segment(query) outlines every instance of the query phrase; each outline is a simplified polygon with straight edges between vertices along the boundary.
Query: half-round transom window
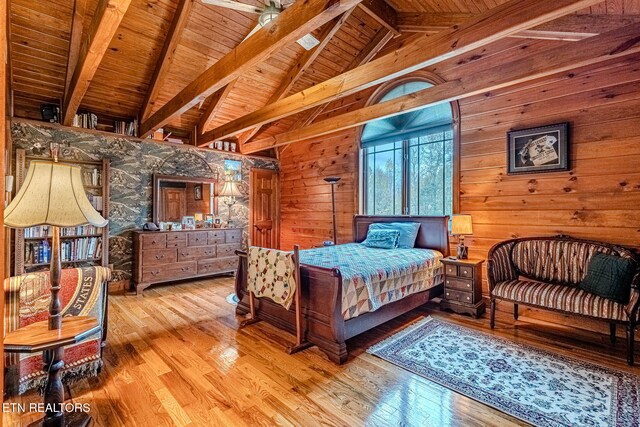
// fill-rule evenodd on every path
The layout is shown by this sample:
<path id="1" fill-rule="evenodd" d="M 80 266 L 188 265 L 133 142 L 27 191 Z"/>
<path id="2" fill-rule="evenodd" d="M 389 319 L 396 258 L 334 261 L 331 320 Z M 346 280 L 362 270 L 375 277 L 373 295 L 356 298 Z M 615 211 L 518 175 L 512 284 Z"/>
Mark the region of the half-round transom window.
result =
<path id="1" fill-rule="evenodd" d="M 364 209 L 366 214 L 385 215 L 452 215 L 453 163 L 453 115 L 450 103 L 442 103 L 368 123 L 364 126 L 361 138 L 361 147 L 363 151 L 363 181 Z M 431 83 L 421 80 L 417 80 L 400 84 L 387 92 L 377 103 L 381 103 L 432 87 Z"/>

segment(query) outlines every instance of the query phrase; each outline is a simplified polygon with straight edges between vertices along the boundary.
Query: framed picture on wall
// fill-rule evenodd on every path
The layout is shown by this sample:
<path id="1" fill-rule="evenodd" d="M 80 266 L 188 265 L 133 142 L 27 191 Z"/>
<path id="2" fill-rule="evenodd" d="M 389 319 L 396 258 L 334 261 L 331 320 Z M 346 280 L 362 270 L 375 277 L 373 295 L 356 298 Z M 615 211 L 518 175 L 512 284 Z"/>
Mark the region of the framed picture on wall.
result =
<path id="1" fill-rule="evenodd" d="M 200 184 L 194 186 L 194 198 L 196 201 L 200 201 L 203 200 L 203 189 L 202 184 Z"/>
<path id="2" fill-rule="evenodd" d="M 511 175 L 529 173 L 553 172 L 569 170 L 569 156 L 568 143 L 569 123 L 560 123 L 541 127 L 510 131 L 507 135 L 507 173 Z"/>

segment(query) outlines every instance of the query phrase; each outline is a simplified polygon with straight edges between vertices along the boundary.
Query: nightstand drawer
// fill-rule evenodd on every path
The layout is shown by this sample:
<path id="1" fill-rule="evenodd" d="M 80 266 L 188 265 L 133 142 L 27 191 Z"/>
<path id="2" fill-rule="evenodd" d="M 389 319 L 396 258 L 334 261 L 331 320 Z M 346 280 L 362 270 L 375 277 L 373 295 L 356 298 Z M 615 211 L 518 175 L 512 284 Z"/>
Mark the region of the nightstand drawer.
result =
<path id="1" fill-rule="evenodd" d="M 474 287 L 473 285 L 473 281 L 460 278 L 454 278 L 447 276 L 445 280 L 445 286 L 447 290 L 453 289 L 454 290 L 460 290 L 468 292 L 473 292 Z"/>
<path id="2" fill-rule="evenodd" d="M 474 268 L 471 266 L 459 266 L 458 269 L 458 274 L 456 274 L 460 277 L 467 278 L 473 278 L 474 272 Z"/>
<path id="3" fill-rule="evenodd" d="M 474 304 L 473 295 L 471 292 L 466 292 L 446 289 L 444 296 L 446 300 L 460 302 L 468 304 Z"/>
<path id="4" fill-rule="evenodd" d="M 455 265 L 449 264 L 445 264 L 445 274 L 448 276 L 457 276 L 458 274 L 458 267 Z"/>

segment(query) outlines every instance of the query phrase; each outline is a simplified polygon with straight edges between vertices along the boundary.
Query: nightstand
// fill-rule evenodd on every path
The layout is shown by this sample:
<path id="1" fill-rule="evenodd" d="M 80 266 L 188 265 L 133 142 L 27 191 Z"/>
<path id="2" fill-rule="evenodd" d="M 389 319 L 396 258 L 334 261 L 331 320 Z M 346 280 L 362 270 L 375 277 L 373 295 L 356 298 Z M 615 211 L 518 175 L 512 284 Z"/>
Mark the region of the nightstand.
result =
<path id="1" fill-rule="evenodd" d="M 468 314 L 474 317 L 478 317 L 484 313 L 486 304 L 482 297 L 482 265 L 485 259 L 459 259 L 447 257 L 441 260 L 444 266 L 444 290 L 443 297 L 440 304 L 441 310 L 451 310 L 457 313 Z"/>

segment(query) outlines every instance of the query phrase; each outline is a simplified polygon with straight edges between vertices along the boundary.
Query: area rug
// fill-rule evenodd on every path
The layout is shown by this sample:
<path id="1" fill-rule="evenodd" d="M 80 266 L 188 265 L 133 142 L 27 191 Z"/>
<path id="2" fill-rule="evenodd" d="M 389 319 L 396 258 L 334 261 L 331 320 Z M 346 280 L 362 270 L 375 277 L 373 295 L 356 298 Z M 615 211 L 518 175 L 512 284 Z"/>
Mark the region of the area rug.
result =
<path id="1" fill-rule="evenodd" d="M 640 425 L 640 377 L 534 348 L 433 318 L 426 318 L 370 348 L 368 352 L 448 388 L 536 426 L 621 426 L 636 427 Z"/>

